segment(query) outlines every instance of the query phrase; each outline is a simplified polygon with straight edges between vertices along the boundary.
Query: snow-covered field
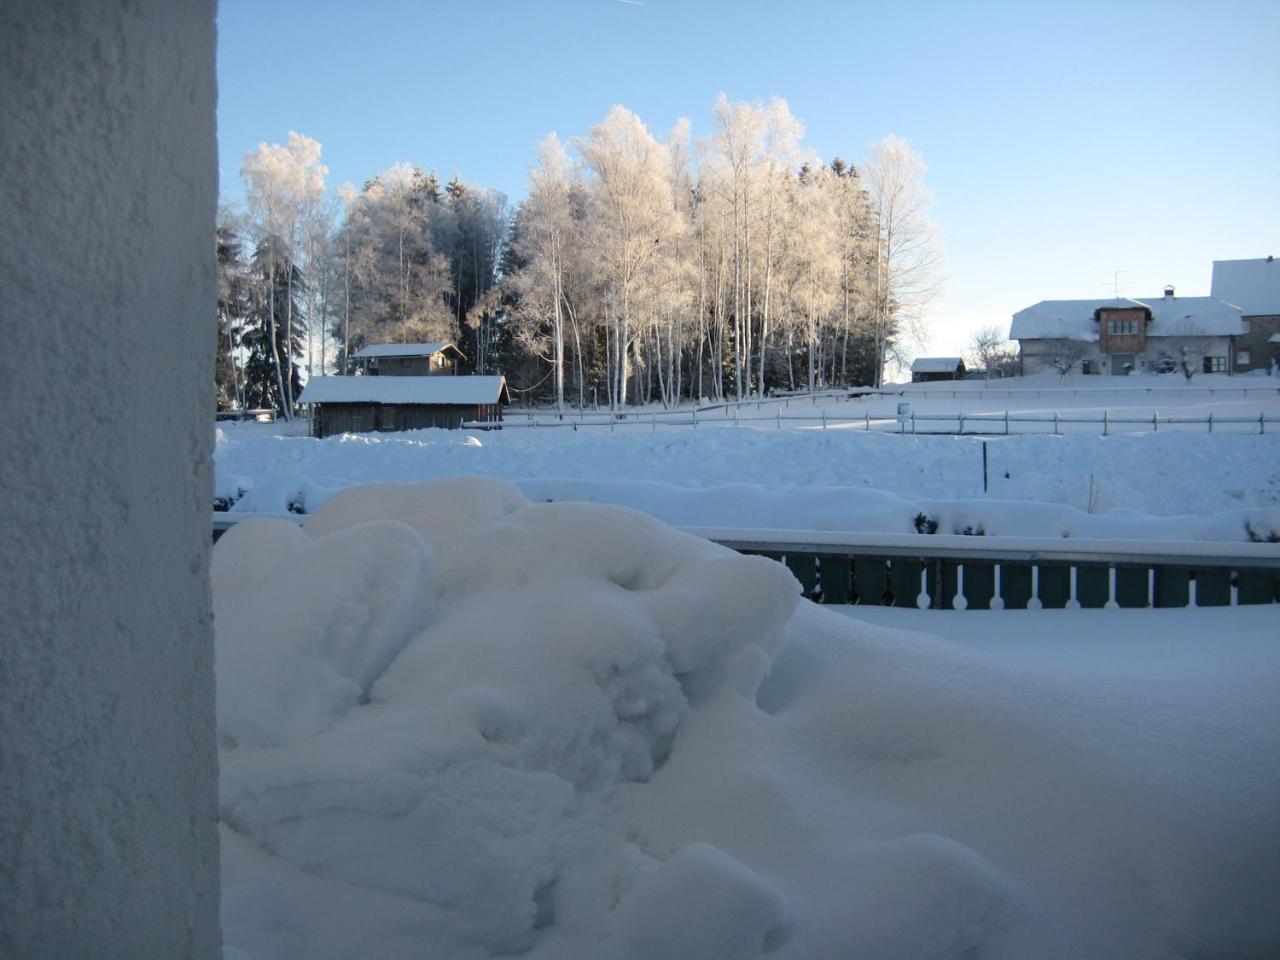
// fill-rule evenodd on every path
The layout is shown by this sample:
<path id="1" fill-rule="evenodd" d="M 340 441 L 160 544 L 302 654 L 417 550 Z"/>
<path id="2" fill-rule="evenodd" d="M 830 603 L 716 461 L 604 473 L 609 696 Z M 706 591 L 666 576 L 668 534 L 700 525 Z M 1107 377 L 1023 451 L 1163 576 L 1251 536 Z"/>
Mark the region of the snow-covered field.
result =
<path id="1" fill-rule="evenodd" d="M 225 930 L 229 957 L 837 958 L 862 957 L 1264 958 L 1280 954 L 1280 657 L 1276 609 L 966 613 L 855 611 L 856 618 L 798 602 L 796 584 L 780 564 L 735 554 L 628 510 L 581 503 L 532 504 L 503 482 L 475 478 L 353 488 L 333 497 L 302 526 L 256 518 L 226 534 L 214 549 Z M 931 627 L 960 641 L 872 625 L 866 614 L 914 628 Z M 996 618 L 1023 624 L 1026 636 L 982 632 Z"/>
<path id="2" fill-rule="evenodd" d="M 1012 437 L 988 441 L 988 494 L 983 495 L 981 439 L 700 424 L 696 430 L 659 426 L 366 435 L 314 441 L 280 424 L 219 425 L 216 491 L 238 512 L 306 511 L 306 524 L 254 517 L 223 536 L 214 551 L 223 858 L 223 921 L 228 958 L 618 958 L 1265 958 L 1280 954 L 1280 606 L 1173 610 L 935 611 L 811 606 L 781 564 L 736 554 L 663 525 L 913 532 L 916 514 L 990 534 L 1242 540 L 1280 532 L 1280 436 L 1193 432 Z M 1201 392 L 1159 401 L 1158 416 L 1270 399 L 1204 397 Z M 1051 403 L 1024 387 L 1019 409 Z"/>
<path id="3" fill-rule="evenodd" d="M 920 513 L 938 521 L 940 532 L 982 531 L 994 535 L 1234 540 L 1265 539 L 1280 529 L 1280 434 L 1171 431 L 1103 436 L 1098 433 L 999 437 L 901 436 L 836 429 L 751 429 L 722 421 L 693 428 L 638 425 L 609 429 L 508 429 L 488 432 L 431 430 L 397 434 L 368 434 L 323 440 L 281 435 L 287 425 L 220 424 L 216 450 L 217 494 L 237 512 L 313 511 L 336 491 L 355 483 L 423 480 L 460 474 L 512 480 L 533 500 L 585 500 L 633 506 L 676 525 L 912 533 Z M 1280 399 L 1225 397 L 1197 387 L 1161 400 L 1154 412 L 1166 418 L 1188 410 L 1225 415 L 1227 410 L 1280 413 Z M 993 400 L 1027 413 L 1071 401 L 1070 390 L 1054 388 L 1051 402 L 1026 389 Z M 1104 389 L 1079 389 L 1075 407 L 1053 406 L 1068 412 L 1112 407 Z M 974 403 L 968 400 L 927 400 L 936 411 L 951 412 Z M 830 402 L 833 409 L 861 401 Z"/>

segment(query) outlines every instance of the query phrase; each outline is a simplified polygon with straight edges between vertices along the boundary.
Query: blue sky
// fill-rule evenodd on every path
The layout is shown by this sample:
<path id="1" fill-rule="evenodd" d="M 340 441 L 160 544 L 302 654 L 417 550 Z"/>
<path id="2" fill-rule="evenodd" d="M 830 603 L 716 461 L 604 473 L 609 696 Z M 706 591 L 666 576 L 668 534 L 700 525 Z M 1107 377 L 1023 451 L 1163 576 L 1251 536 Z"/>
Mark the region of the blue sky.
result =
<path id="1" fill-rule="evenodd" d="M 712 104 L 721 90 L 737 101 L 783 96 L 807 128 L 806 143 L 820 155 L 860 162 L 870 143 L 893 131 L 909 140 L 926 159 L 945 256 L 947 285 L 933 312 L 931 353 L 959 352 L 976 326 L 1007 323 L 1012 312 L 1040 299 L 1107 296 L 1117 269 L 1123 295 L 1146 296 L 1173 282 L 1181 294 L 1208 294 L 1212 261 L 1280 253 L 1280 3 L 992 3 L 678 2 L 674 0 L 479 0 L 460 2 L 221 0 L 219 7 L 219 153 L 224 197 L 238 199 L 241 155 L 262 141 L 282 143 L 293 129 L 321 141 L 332 187 L 365 179 L 401 160 L 521 196 L 537 142 L 554 129 L 565 139 L 582 134 L 617 102 L 632 109 L 661 137 L 682 115 L 692 119 L 695 137 L 709 132 Z"/>

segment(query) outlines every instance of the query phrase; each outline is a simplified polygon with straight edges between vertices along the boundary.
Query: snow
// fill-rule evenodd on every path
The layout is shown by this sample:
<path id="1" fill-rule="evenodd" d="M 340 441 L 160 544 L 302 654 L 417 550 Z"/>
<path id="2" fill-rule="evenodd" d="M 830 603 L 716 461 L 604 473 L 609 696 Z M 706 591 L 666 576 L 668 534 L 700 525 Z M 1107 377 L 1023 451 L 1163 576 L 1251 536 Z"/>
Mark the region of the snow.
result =
<path id="1" fill-rule="evenodd" d="M 1214 669 L 1165 675 L 1062 669 L 916 632 L 891 630 L 798 601 L 798 586 L 781 564 L 728 551 L 625 508 L 578 503 L 532 503 L 499 479 L 460 478 L 342 489 L 301 526 L 256 517 L 236 526 L 215 545 L 213 575 L 218 646 L 224 934 L 230 957 L 600 958 L 709 957 L 1268 957 L 1280 952 L 1280 772 L 1273 760 L 1280 745 L 1280 654 L 1273 643 L 1241 642 L 1232 629 L 1275 637 L 1275 608 L 1251 612 L 1214 638 Z M 1160 611 L 1133 611 L 1134 649 L 1159 650 Z M 982 614 L 933 614 L 937 630 Z"/>
<path id="2" fill-rule="evenodd" d="M 1214 297 L 1182 297 L 1161 296 L 1136 300 L 1127 298 L 1042 301 L 1014 314 L 1010 331 L 1010 339 L 1066 338 L 1096 342 L 1099 335 L 1095 314 L 1098 309 L 1147 307 L 1151 312 L 1152 320 L 1146 331 L 1147 337 L 1193 336 L 1232 336 L 1246 333 L 1239 307 Z"/>
<path id="3" fill-rule="evenodd" d="M 446 404 L 461 405 L 496 404 L 506 391 L 505 378 L 501 376 L 459 375 L 455 376 L 327 376 L 310 378 L 298 400 L 299 404 L 322 403 Z"/>
<path id="4" fill-rule="evenodd" d="M 1239 306 L 1244 316 L 1265 316 L 1280 315 L 1280 264 L 1273 257 L 1242 260 L 1214 261 L 1211 290 L 1212 295 Z"/>
<path id="5" fill-rule="evenodd" d="M 453 344 L 446 342 L 430 342 L 426 343 L 394 343 L 367 345 L 352 355 L 354 359 L 394 357 L 428 357 L 447 348 L 456 348 Z"/>
<path id="6" fill-rule="evenodd" d="M 651 430 L 647 424 L 616 432 L 516 429 L 475 433 L 437 430 L 313 439 L 270 435 L 261 424 L 220 425 L 216 453 L 217 494 L 236 512 L 313 512 L 337 491 L 359 483 L 419 481 L 446 476 L 488 476 L 512 481 L 532 500 L 580 500 L 631 506 L 675 525 L 894 533 L 913 533 L 920 512 L 938 520 L 941 534 L 981 529 L 989 535 L 1239 541 L 1280 528 L 1280 436 L 1162 431 L 1156 434 L 1115 436 L 1011 436 L 986 442 L 988 491 L 983 494 L 983 441 L 967 437 L 898 436 L 849 430 L 751 430 L 723 426 Z M 1213 402 L 1198 391 L 1180 411 L 1258 413 L 1259 402 L 1236 399 Z M 912 405 L 923 412 L 1012 402 L 1002 397 L 989 401 L 915 400 Z M 830 414 L 860 417 L 864 406 L 847 402 L 830 407 Z M 1046 403 L 1031 397 L 1022 409 L 1051 409 L 1061 398 Z M 1265 409 L 1277 410 L 1274 396 Z"/>

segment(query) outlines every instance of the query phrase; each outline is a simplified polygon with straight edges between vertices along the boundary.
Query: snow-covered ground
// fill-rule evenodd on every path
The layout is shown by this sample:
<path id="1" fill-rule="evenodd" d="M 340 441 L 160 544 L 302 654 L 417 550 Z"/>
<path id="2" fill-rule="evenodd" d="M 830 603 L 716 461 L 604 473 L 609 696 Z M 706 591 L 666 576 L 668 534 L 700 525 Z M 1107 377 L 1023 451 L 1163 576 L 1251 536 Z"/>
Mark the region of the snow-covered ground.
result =
<path id="1" fill-rule="evenodd" d="M 1013 436 L 1005 438 L 899 436 L 839 430 L 755 430 L 722 425 L 679 429 L 570 430 L 514 429 L 486 432 L 435 430 L 316 439 L 275 435 L 283 426 L 256 424 L 219 425 L 216 452 L 217 494 L 236 511 L 281 513 L 291 509 L 312 512 L 336 491 L 355 483 L 423 480 L 464 474 L 512 480 L 533 500 L 588 500 L 636 507 L 675 525 L 864 531 L 912 533 L 921 512 L 938 522 L 940 532 L 982 531 L 995 535 L 1244 540 L 1280 532 L 1280 434 L 1250 435 L 1170 432 L 1142 435 Z M 987 494 L 983 494 L 985 449 Z"/>
<path id="2" fill-rule="evenodd" d="M 581 503 L 532 504 L 502 481 L 473 478 L 351 488 L 332 497 L 301 526 L 262 518 L 238 525 L 214 547 L 225 935 L 230 957 L 669 958 L 985 957 L 990 958 L 1259 958 L 1280 956 L 1280 620 L 1275 607 L 1176 611 L 834 612 L 802 602 L 785 567 L 736 554 L 624 509 Z"/>
<path id="3" fill-rule="evenodd" d="M 919 513 L 939 521 L 939 532 L 1238 541 L 1280 533 L 1280 435 L 1179 431 L 1119 435 L 1011 436 L 986 442 L 988 492 L 983 495 L 982 439 L 814 429 L 812 423 L 714 425 L 701 418 L 697 429 L 652 423 L 608 428 L 426 431 L 313 440 L 284 424 L 220 424 L 216 452 L 217 492 L 237 512 L 305 511 L 307 524 L 252 517 L 219 540 L 214 556 L 224 889 L 223 918 L 228 957 L 664 958 L 986 957 L 1259 958 L 1280 956 L 1280 608 L 957 612 L 811 606 L 781 564 L 733 553 L 663 525 L 910 532 Z M 1153 411 L 1159 416 L 1280 414 L 1266 389 L 1244 396 L 1186 389 L 1156 398 L 1062 385 L 1002 384 L 1003 396 L 911 394 L 916 411 Z M 830 411 L 886 399 L 791 401 Z"/>

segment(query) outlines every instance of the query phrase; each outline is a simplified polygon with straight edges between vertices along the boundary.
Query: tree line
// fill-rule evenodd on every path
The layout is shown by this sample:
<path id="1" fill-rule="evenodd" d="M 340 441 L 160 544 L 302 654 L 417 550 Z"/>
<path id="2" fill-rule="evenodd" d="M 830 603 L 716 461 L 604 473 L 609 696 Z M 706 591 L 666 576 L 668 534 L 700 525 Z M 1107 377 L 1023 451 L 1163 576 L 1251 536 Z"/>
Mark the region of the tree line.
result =
<path id="1" fill-rule="evenodd" d="M 220 281 L 217 382 L 220 405 L 270 408 L 291 416 L 303 376 L 351 373 L 350 356 L 367 343 L 444 340 L 459 344 L 473 373 L 503 372 L 522 403 L 553 403 L 559 407 L 745 398 L 779 390 L 881 382 L 886 365 L 921 336 L 927 309 L 939 285 L 938 254 L 923 161 L 903 139 L 891 135 L 875 145 L 859 168 L 837 158 L 823 164 L 803 144 L 803 127 L 780 98 L 766 103 L 733 103 L 722 95 L 715 105 L 713 132 L 695 144 L 686 120 L 659 141 L 636 115 L 620 106 L 567 147 L 553 133 L 540 144 L 525 198 L 512 209 L 501 193 L 454 178 L 442 186 L 434 173 L 399 163 L 363 184 L 328 192 L 319 143 L 292 132 L 286 145 L 262 145 L 244 156 L 245 204 L 221 214 L 216 238 Z"/>

